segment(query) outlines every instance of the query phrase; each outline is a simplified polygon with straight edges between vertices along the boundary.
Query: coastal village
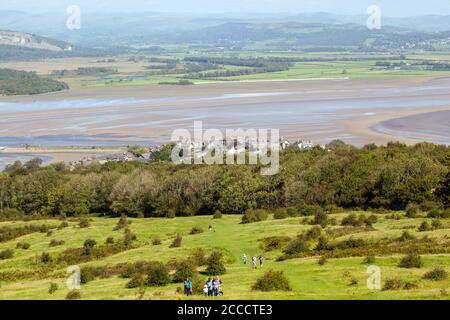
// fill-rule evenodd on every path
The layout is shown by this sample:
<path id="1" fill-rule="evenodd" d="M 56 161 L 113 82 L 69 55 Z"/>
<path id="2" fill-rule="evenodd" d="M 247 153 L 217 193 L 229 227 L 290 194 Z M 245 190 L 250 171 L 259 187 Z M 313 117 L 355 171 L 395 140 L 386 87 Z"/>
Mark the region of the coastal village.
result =
<path id="1" fill-rule="evenodd" d="M 93 163 L 97 163 L 101 165 L 107 164 L 109 162 L 120 162 L 137 161 L 145 163 L 150 163 L 158 160 L 160 154 L 166 150 L 170 150 L 174 143 L 170 143 L 152 147 L 142 147 L 138 146 L 130 147 L 125 152 L 116 154 L 102 155 L 90 157 L 86 157 L 78 161 L 70 162 L 69 164 L 73 169 L 78 165 L 88 165 Z M 224 152 L 228 154 L 237 154 L 247 152 L 256 154 L 260 151 L 248 142 L 235 140 L 230 142 L 224 141 Z M 316 147 L 325 149 L 325 146 L 317 144 L 310 140 L 299 140 L 292 142 L 287 139 L 281 138 L 279 142 L 281 151 L 288 148 L 297 148 L 301 150 L 307 150 Z M 203 143 L 201 146 L 194 143 L 185 141 L 184 144 L 189 144 L 188 148 L 192 150 L 202 150 L 196 155 L 200 157 L 205 156 L 210 148 L 213 148 L 214 144 L 212 143 Z"/>

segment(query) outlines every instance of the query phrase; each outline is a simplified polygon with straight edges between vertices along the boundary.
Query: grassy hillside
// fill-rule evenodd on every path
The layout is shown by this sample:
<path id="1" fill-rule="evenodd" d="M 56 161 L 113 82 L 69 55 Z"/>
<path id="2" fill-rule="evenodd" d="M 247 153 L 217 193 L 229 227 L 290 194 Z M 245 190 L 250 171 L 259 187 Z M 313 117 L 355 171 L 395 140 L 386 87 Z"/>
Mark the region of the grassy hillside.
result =
<path id="1" fill-rule="evenodd" d="M 447 291 L 450 286 L 450 279 L 435 281 L 422 279 L 423 274 L 435 267 L 442 267 L 450 272 L 450 243 L 448 237 L 450 225 L 450 219 L 440 219 L 442 228 L 432 231 L 419 232 L 417 228 L 424 220 L 431 221 L 424 212 L 414 219 L 406 218 L 402 212 L 396 216 L 386 213 L 376 213 L 378 220 L 371 228 L 342 227 L 341 222 L 350 212 L 328 215 L 337 222 L 327 227 L 323 232 L 329 235 L 331 244 L 351 239 L 363 239 L 368 243 L 398 239 L 406 229 L 417 240 L 403 240 L 408 248 L 420 243 L 425 236 L 432 240 L 420 249 L 424 267 L 407 269 L 397 266 L 404 253 L 387 255 L 376 254 L 374 264 L 381 268 L 383 285 L 389 278 L 402 280 L 413 286 L 408 290 L 369 290 L 366 286 L 368 264 L 363 263 L 365 256 L 354 251 L 351 257 L 329 258 L 323 266 L 318 264 L 320 255 L 311 250 L 302 258 L 295 258 L 279 261 L 284 245 L 272 251 L 263 251 L 261 239 L 269 237 L 281 236 L 293 239 L 299 234 L 312 228 L 307 217 L 298 217 L 276 220 L 271 216 L 265 221 L 241 225 L 241 215 L 225 215 L 220 219 L 214 219 L 210 216 L 182 217 L 171 219 L 156 218 L 140 219 L 131 219 L 130 230 L 138 237 L 131 246 L 119 253 L 79 264 L 82 269 L 88 266 L 106 266 L 110 268 L 120 263 L 130 263 L 138 261 L 158 261 L 166 263 L 174 259 L 185 259 L 197 248 L 203 248 L 207 255 L 213 250 L 222 250 L 227 271 L 221 278 L 223 282 L 224 299 L 450 299 Z M 0 299 L 64 299 L 68 291 L 65 285 L 65 263 L 55 262 L 64 250 L 83 246 L 85 239 L 94 239 L 98 246 L 103 245 L 108 237 L 112 236 L 116 241 L 123 237 L 123 230 L 112 231 L 119 218 L 92 218 L 89 228 L 79 228 L 79 219 L 67 219 L 68 227 L 57 230 L 60 220 L 1 222 L 0 227 L 18 227 L 26 225 L 46 225 L 53 229 L 51 233 L 36 232 L 0 243 L 0 250 L 14 249 L 14 257 L 0 261 Z M 129 280 L 112 274 L 104 274 L 105 278 L 99 277 L 83 285 L 80 291 L 82 299 L 135 299 L 139 296 L 138 289 L 129 289 L 125 287 Z M 292 291 L 266 292 L 252 291 L 251 286 L 269 269 L 282 270 L 291 284 Z M 183 284 L 174 283 L 161 287 L 146 287 L 144 299 L 178 299 L 182 296 L 176 290 Z M 243 266 L 241 256 L 245 253 L 249 258 L 263 254 L 266 259 L 263 269 L 252 270 L 250 264 Z M 180 248 L 168 248 L 177 233 L 184 237 Z M 44 264 L 40 258 L 43 252 L 48 252 L 53 259 L 54 263 Z M 61 246 L 49 247 L 51 239 L 66 241 Z M 29 249 L 16 249 L 17 242 L 31 244 Z M 58 289 L 52 294 L 48 293 L 50 283 L 57 283 Z M 191 227 L 200 227 L 205 232 L 191 235 Z M 160 245 L 151 244 L 156 237 L 162 240 Z M 200 280 L 204 281 L 207 276 L 201 273 Z M 205 267 L 199 267 L 198 271 L 202 272 Z M 434 254 L 425 254 L 427 250 Z M 212 231 L 207 230 L 211 224 Z"/>

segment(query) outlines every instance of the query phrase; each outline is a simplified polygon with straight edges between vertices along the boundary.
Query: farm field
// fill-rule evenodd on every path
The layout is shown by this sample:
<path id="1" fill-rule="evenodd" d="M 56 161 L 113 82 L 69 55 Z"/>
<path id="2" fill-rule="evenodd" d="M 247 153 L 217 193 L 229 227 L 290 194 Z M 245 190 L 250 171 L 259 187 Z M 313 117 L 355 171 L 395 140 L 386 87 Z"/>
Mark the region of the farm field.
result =
<path id="1" fill-rule="evenodd" d="M 405 230 L 417 240 L 409 240 L 412 246 L 425 237 L 437 245 L 433 254 L 421 254 L 424 267 L 407 269 L 397 267 L 404 254 L 399 252 L 390 254 L 376 255 L 372 264 L 380 267 L 382 283 L 389 279 L 397 279 L 411 284 L 411 289 L 385 290 L 369 290 L 366 285 L 368 264 L 364 263 L 365 255 L 357 253 L 347 257 L 329 258 L 324 265 L 317 264 L 321 255 L 311 251 L 301 257 L 277 261 L 285 245 L 270 251 L 265 251 L 262 239 L 283 236 L 292 239 L 313 227 L 302 216 L 278 220 L 271 216 L 265 221 L 241 225 L 241 215 L 225 215 L 220 219 L 215 219 L 211 216 L 179 217 L 173 219 L 153 218 L 129 219 L 129 229 L 138 237 L 130 247 L 116 254 L 79 264 L 82 270 L 87 267 L 112 267 L 122 263 L 131 263 L 139 261 L 158 261 L 166 264 L 174 260 L 185 259 L 198 248 L 202 248 L 206 255 L 217 249 L 224 254 L 224 261 L 227 271 L 222 276 L 224 295 L 221 299 L 449 299 L 450 279 L 436 281 L 426 280 L 422 278 L 427 271 L 439 267 L 450 271 L 450 244 L 449 237 L 450 219 L 440 219 L 443 227 L 433 231 L 417 232 L 419 225 L 424 221 L 433 221 L 423 215 L 415 219 L 406 218 L 403 213 L 396 213 L 395 219 L 388 213 L 377 213 L 377 222 L 370 228 L 341 227 L 342 219 L 352 213 L 369 215 L 371 212 L 346 212 L 328 215 L 336 220 L 336 225 L 326 227 L 322 232 L 332 235 L 330 241 L 336 243 L 352 239 L 362 239 L 369 244 L 388 239 L 398 239 Z M 57 260 L 65 249 L 82 247 L 86 239 L 96 240 L 97 246 L 103 245 L 108 237 L 113 237 L 116 242 L 123 237 L 123 230 L 112 231 L 119 218 L 90 218 L 89 228 L 79 228 L 79 219 L 67 219 L 68 227 L 56 229 L 61 222 L 55 219 L 51 220 L 0 222 L 0 228 L 44 224 L 51 228 L 51 232 L 36 232 L 0 243 L 0 250 L 12 249 L 15 253 L 11 259 L 0 260 L 0 299 L 64 299 L 69 291 L 66 287 L 66 264 Z M 177 290 L 183 283 L 173 283 L 160 287 L 147 287 L 143 293 L 137 289 L 126 289 L 128 280 L 117 275 L 108 275 L 104 278 L 99 277 L 80 286 L 81 299 L 149 299 L 186 299 Z M 269 269 L 283 271 L 291 286 L 292 291 L 276 291 L 262 292 L 252 290 L 252 285 Z M 244 266 L 240 258 L 244 253 L 249 257 L 262 255 L 266 258 L 263 267 L 252 270 L 250 261 Z M 168 248 L 177 234 L 183 235 L 181 246 L 177 248 Z M 41 263 L 40 258 L 43 252 L 49 253 L 54 262 L 49 264 Z M 49 248 L 50 240 L 64 240 L 63 244 Z M 204 267 L 198 267 L 200 275 L 197 281 L 205 281 Z M 30 249 L 15 248 L 18 242 L 30 244 Z M 57 284 L 58 288 L 53 294 L 48 293 L 51 282 Z M 198 234 L 189 234 L 194 226 L 204 231 Z M 162 241 L 160 245 L 151 244 L 156 237 Z M 202 295 L 194 295 L 191 299 L 203 299 Z"/>

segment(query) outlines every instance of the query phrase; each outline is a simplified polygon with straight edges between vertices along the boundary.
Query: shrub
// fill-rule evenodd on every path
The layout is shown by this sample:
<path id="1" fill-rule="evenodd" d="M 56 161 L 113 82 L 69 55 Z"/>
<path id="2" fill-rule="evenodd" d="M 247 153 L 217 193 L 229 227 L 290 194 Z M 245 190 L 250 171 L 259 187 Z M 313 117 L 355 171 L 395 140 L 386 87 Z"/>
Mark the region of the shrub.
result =
<path id="1" fill-rule="evenodd" d="M 293 255 L 298 253 L 305 252 L 309 251 L 309 246 L 307 242 L 303 239 L 301 237 L 297 237 L 297 238 L 289 242 L 285 249 L 284 248 L 283 253 L 290 255 Z"/>
<path id="2" fill-rule="evenodd" d="M 262 243 L 262 247 L 264 251 L 270 251 L 279 249 L 288 242 L 290 241 L 290 238 L 286 236 L 271 236 L 273 237 L 269 237 L 261 239 Z"/>
<path id="3" fill-rule="evenodd" d="M 1 251 L 0 252 L 0 260 L 12 259 L 11 258 L 13 257 L 14 253 L 14 251 L 10 249 L 6 249 Z"/>
<path id="4" fill-rule="evenodd" d="M 181 282 L 185 280 L 186 278 L 190 278 L 194 276 L 197 272 L 195 264 L 189 260 L 182 260 L 184 261 L 179 261 L 175 263 L 175 272 L 173 276 L 173 282 Z"/>
<path id="5" fill-rule="evenodd" d="M 114 228 L 113 227 L 113 231 L 115 231 L 126 228 L 131 224 L 128 220 L 126 215 L 121 215 L 118 222 Z"/>
<path id="6" fill-rule="evenodd" d="M 409 290 L 417 287 L 417 285 L 411 282 L 405 281 L 398 279 L 387 279 L 383 287 L 383 290 L 387 291 L 388 290 Z"/>
<path id="7" fill-rule="evenodd" d="M 146 282 L 144 276 L 141 274 L 134 274 L 131 279 L 127 282 L 126 287 L 127 288 L 139 288 L 145 286 Z"/>
<path id="8" fill-rule="evenodd" d="M 427 215 L 428 218 L 434 218 L 438 219 L 441 218 L 445 219 L 446 218 L 450 218 L 450 211 L 448 210 L 442 210 L 434 209 L 436 210 L 431 210 Z"/>
<path id="9" fill-rule="evenodd" d="M 264 221 L 267 220 L 268 216 L 268 215 L 267 211 L 260 209 L 254 210 L 256 209 L 248 209 L 242 217 L 242 223 L 245 224 L 256 222 Z"/>
<path id="10" fill-rule="evenodd" d="M 409 218 L 416 218 L 419 212 L 419 206 L 417 204 L 413 203 L 409 203 L 406 208 L 406 216 Z"/>
<path id="11" fill-rule="evenodd" d="M 76 300 L 81 299 L 81 292 L 80 294 L 79 290 L 72 290 L 68 292 L 65 298 L 67 300 Z"/>
<path id="12" fill-rule="evenodd" d="M 207 274 L 212 276 L 221 275 L 227 272 L 223 262 L 223 255 L 221 252 L 217 251 L 213 251 L 207 259 L 206 264 L 206 272 Z"/>
<path id="13" fill-rule="evenodd" d="M 398 266 L 402 268 L 421 268 L 423 265 L 422 259 L 416 250 L 411 250 L 406 256 L 402 258 Z"/>
<path id="14" fill-rule="evenodd" d="M 157 246 L 157 245 L 161 245 L 162 242 L 160 238 L 156 237 L 152 240 L 152 245 Z"/>
<path id="15" fill-rule="evenodd" d="M 289 217 L 289 216 L 286 209 L 282 208 L 278 208 L 280 209 L 275 210 L 274 215 L 274 219 L 285 219 Z"/>
<path id="16" fill-rule="evenodd" d="M 408 231 L 404 231 L 400 237 L 399 236 L 398 241 L 404 242 L 407 241 L 411 240 L 416 239 L 414 235 L 411 235 Z"/>
<path id="17" fill-rule="evenodd" d="M 444 280 L 448 278 L 448 274 L 445 269 L 441 268 L 435 268 L 427 272 L 423 275 L 423 279 L 435 281 L 439 281 Z"/>
<path id="18" fill-rule="evenodd" d="M 50 229 L 48 232 L 47 230 L 46 236 L 48 237 L 52 236 L 53 233 Z"/>
<path id="19" fill-rule="evenodd" d="M 110 236 L 105 240 L 105 244 L 114 244 L 115 240 L 114 242 L 114 237 Z"/>
<path id="20" fill-rule="evenodd" d="M 65 241 L 64 240 L 60 240 L 52 239 L 49 244 L 49 247 L 53 247 L 63 245 L 65 244 Z"/>
<path id="21" fill-rule="evenodd" d="M 321 265 L 323 265 L 327 262 L 327 258 L 324 256 L 323 256 L 318 260 L 318 264 Z"/>
<path id="22" fill-rule="evenodd" d="M 58 290 L 58 286 L 57 284 L 52 282 L 51 284 L 50 282 L 48 293 L 51 295 Z"/>
<path id="23" fill-rule="evenodd" d="M 288 207 L 286 210 L 287 213 L 289 217 L 295 217 L 299 215 L 298 210 L 296 208 L 292 207 Z"/>
<path id="24" fill-rule="evenodd" d="M 351 277 L 349 285 L 352 286 L 357 285 L 359 282 L 357 278 L 353 276 L 354 277 Z"/>
<path id="25" fill-rule="evenodd" d="M 124 232 L 124 237 L 123 242 L 125 246 L 129 246 L 133 243 L 132 242 L 137 240 L 137 236 L 133 233 L 127 227 Z"/>
<path id="26" fill-rule="evenodd" d="M 304 238 L 307 240 L 315 240 L 319 238 L 322 234 L 322 228 L 318 226 L 315 226 L 310 229 L 304 234 Z"/>
<path id="27" fill-rule="evenodd" d="M 292 290 L 288 280 L 282 271 L 269 270 L 260 278 L 256 282 L 252 287 L 252 290 L 265 291 L 263 292 L 274 291 L 288 291 Z"/>
<path id="28" fill-rule="evenodd" d="M 174 248 L 181 247 L 182 239 L 182 237 L 179 233 L 174 239 L 169 247 L 172 248 Z"/>
<path id="29" fill-rule="evenodd" d="M 300 211 L 303 216 L 312 216 L 319 212 L 321 212 L 323 211 L 322 207 L 315 205 L 305 205 L 300 208 Z"/>
<path id="30" fill-rule="evenodd" d="M 431 226 L 433 230 L 442 229 L 443 227 L 443 225 L 441 221 L 439 220 L 433 220 L 431 224 Z"/>
<path id="31" fill-rule="evenodd" d="M 87 256 L 90 256 L 92 253 L 93 249 L 96 245 L 97 244 L 95 240 L 91 239 L 86 239 L 83 245 L 83 254 Z"/>
<path id="32" fill-rule="evenodd" d="M 199 234 L 204 232 L 202 228 L 197 226 L 195 226 L 191 229 L 190 234 L 192 235 Z"/>
<path id="33" fill-rule="evenodd" d="M 66 221 L 62 221 L 57 228 L 59 230 L 61 230 L 68 227 L 69 225 Z"/>
<path id="34" fill-rule="evenodd" d="M 365 257 L 363 261 L 363 263 L 368 264 L 374 264 L 376 260 L 375 257 L 376 256 L 371 255 L 366 257 Z"/>
<path id="35" fill-rule="evenodd" d="M 431 228 L 430 224 L 426 221 L 425 221 L 423 222 L 422 222 L 418 229 L 419 232 L 423 232 L 431 230 Z"/>
<path id="36" fill-rule="evenodd" d="M 314 216 L 314 218 L 312 224 L 316 225 L 320 225 L 323 229 L 324 228 L 329 224 L 328 215 L 328 214 L 322 211 L 318 211 Z"/>
<path id="37" fill-rule="evenodd" d="M 213 216 L 213 219 L 221 219 L 223 216 L 223 214 L 218 210 L 216 210 Z"/>
<path id="38" fill-rule="evenodd" d="M 170 277 L 169 272 L 166 266 L 162 263 L 158 262 L 155 262 L 148 266 L 147 275 L 145 282 L 147 286 L 165 286 L 170 283 Z"/>
<path id="39" fill-rule="evenodd" d="M 21 249 L 26 250 L 30 248 L 30 244 L 25 242 L 19 242 L 16 244 L 16 248 L 19 249 Z"/>
<path id="40" fill-rule="evenodd" d="M 40 262 L 41 262 L 45 264 L 51 263 L 53 260 L 49 253 L 45 252 L 43 252 L 40 257 Z"/>
<path id="41" fill-rule="evenodd" d="M 206 265 L 206 259 L 204 250 L 201 248 L 194 248 L 188 259 L 189 260 L 193 262 L 196 266 L 202 266 Z"/>
<path id="42" fill-rule="evenodd" d="M 80 229 L 81 228 L 88 228 L 90 225 L 89 219 L 85 218 L 81 218 L 78 225 Z"/>

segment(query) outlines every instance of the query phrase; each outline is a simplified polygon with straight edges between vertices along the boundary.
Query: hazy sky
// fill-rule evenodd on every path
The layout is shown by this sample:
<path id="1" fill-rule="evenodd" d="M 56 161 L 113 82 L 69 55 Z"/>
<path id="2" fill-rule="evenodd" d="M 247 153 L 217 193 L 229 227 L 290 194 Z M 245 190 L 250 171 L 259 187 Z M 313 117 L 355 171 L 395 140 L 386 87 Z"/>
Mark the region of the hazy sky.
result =
<path id="1" fill-rule="evenodd" d="M 244 12 L 263 12 L 267 13 L 286 12 L 290 13 L 307 12 L 315 12 L 319 11 L 343 14 L 366 14 L 367 7 L 372 4 L 376 4 L 380 6 L 384 15 L 389 16 L 410 16 L 432 14 L 450 15 L 450 0 L 333 0 L 0 0 L 0 10 L 15 10 L 31 12 L 64 11 L 67 6 L 73 4 L 79 5 L 84 12 L 101 11 L 138 11 L 190 12 L 203 13 Z"/>

